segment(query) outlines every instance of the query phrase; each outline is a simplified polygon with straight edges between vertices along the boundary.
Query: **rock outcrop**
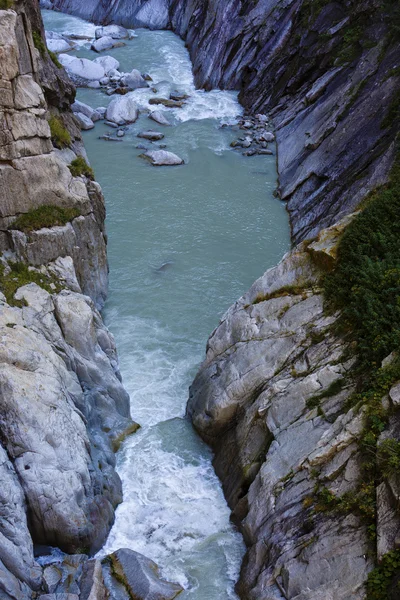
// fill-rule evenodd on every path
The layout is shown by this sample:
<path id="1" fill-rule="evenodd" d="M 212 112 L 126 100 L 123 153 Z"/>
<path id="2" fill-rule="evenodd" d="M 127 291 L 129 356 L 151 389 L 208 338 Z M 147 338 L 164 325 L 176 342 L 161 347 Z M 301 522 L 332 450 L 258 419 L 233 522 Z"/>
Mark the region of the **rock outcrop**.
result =
<path id="1" fill-rule="evenodd" d="M 303 244 L 287 255 L 278 266 L 266 272 L 237 303 L 230 308 L 208 341 L 206 358 L 191 388 L 188 411 L 198 431 L 211 445 L 215 452 L 214 466 L 223 483 L 226 496 L 249 547 L 243 566 L 239 587 L 241 597 L 256 600 L 263 598 L 307 600 L 327 599 L 344 600 L 351 598 L 362 600 L 365 590 L 363 585 L 372 563 L 368 555 L 368 537 L 363 521 L 351 514 L 326 513 L 316 507 L 319 487 L 326 487 L 339 494 L 354 491 L 358 483 L 360 463 L 357 441 L 363 426 L 362 412 L 345 410 L 345 403 L 355 389 L 347 375 L 354 361 L 346 356 L 347 346 L 333 333 L 336 315 L 325 315 L 319 281 L 322 271 L 318 265 L 330 256 L 329 245 L 319 239 L 312 245 Z M 323 235 L 332 246 L 342 227 L 336 227 Z"/>

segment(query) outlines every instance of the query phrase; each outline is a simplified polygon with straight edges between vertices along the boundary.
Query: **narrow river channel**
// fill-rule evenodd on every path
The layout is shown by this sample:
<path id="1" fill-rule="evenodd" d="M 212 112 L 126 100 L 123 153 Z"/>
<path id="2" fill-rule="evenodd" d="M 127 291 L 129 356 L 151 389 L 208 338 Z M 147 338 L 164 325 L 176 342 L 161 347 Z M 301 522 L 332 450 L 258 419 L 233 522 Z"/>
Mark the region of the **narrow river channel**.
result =
<path id="1" fill-rule="evenodd" d="M 159 96 L 169 97 L 171 90 L 185 91 L 191 97 L 183 108 L 165 110 L 173 126 L 164 128 L 149 120 L 144 112 L 120 143 L 111 143 L 98 138 L 111 130 L 102 122 L 83 135 L 89 159 L 106 198 L 110 289 L 103 317 L 116 338 L 124 384 L 130 394 L 132 416 L 143 427 L 126 441 L 118 455 L 118 471 L 123 482 L 124 500 L 116 512 L 116 520 L 102 554 L 127 546 L 157 561 L 166 577 L 182 584 L 186 591 L 178 597 L 193 600 L 224 600 L 236 598 L 234 588 L 244 550 L 243 540 L 229 522 L 229 512 L 218 480 L 213 471 L 211 452 L 199 439 L 184 416 L 189 386 L 205 351 L 206 340 L 225 310 L 269 267 L 275 264 L 289 247 L 289 227 L 285 206 L 272 196 L 276 183 L 275 156 L 245 157 L 230 148 L 230 142 L 240 134 L 229 127 L 220 127 L 242 112 L 235 93 L 215 90 L 207 93 L 195 90 L 189 57 L 183 42 L 171 32 L 136 30 L 137 36 L 122 47 L 105 52 L 118 60 L 122 72 L 136 68 L 151 75 Z M 184 166 L 154 168 L 140 157 L 138 131 L 153 128 L 164 133 L 163 143 L 186 161 Z M 94 36 L 94 25 L 61 13 L 43 11 L 46 30 Z M 106 106 L 111 99 L 100 90 L 80 89 L 77 98 L 95 107 Z M 147 109 L 150 90 L 137 90 L 138 107 Z M 76 55 L 89 58 L 98 57 L 82 41 Z"/>

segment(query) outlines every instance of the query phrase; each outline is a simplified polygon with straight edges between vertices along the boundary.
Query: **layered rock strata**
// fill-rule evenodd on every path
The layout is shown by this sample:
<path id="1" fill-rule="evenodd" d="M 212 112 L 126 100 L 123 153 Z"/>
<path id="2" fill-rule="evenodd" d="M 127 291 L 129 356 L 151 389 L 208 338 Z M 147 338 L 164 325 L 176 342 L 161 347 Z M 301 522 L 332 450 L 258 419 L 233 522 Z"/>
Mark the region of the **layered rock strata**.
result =
<path id="1" fill-rule="evenodd" d="M 197 0 L 168 0 L 168 18 L 155 27 L 169 27 L 185 39 L 191 54 L 196 84 L 207 89 L 218 87 L 241 90 L 240 98 L 248 113 L 269 112 L 274 120 L 278 146 L 279 193 L 289 209 L 294 241 L 298 242 L 331 225 L 354 209 L 369 191 L 385 181 L 394 158 L 394 140 L 397 130 L 392 110 L 398 99 L 400 50 L 397 34 L 395 3 L 376 0 L 341 0 L 337 2 L 309 0 L 249 0 L 228 2 Z M 106 6 L 98 0 L 83 4 L 78 0 L 53 0 L 49 6 L 101 22 L 117 22 L 129 26 L 136 26 L 135 14 L 139 7 L 148 7 L 149 17 L 141 25 L 152 26 L 151 17 L 165 8 L 165 0 L 148 2 L 121 0 Z"/>

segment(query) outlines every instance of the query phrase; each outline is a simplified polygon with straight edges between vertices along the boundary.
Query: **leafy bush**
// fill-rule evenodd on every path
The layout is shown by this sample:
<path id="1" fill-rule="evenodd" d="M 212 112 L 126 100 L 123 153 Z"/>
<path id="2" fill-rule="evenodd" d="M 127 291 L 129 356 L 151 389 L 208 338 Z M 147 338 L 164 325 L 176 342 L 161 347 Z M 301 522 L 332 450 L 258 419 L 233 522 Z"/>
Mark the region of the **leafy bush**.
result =
<path id="1" fill-rule="evenodd" d="M 6 274 L 6 270 L 4 265 L 0 263 L 0 290 L 5 296 L 9 305 L 22 307 L 26 304 L 24 300 L 15 300 L 14 295 L 18 288 L 29 283 L 35 283 L 50 293 L 54 293 L 61 290 L 61 286 L 57 280 L 34 270 L 30 269 L 26 263 L 20 262 L 9 262 L 10 271 Z"/>
<path id="2" fill-rule="evenodd" d="M 48 49 L 48 53 L 52 61 L 58 68 L 62 68 L 62 64 L 59 61 L 56 53 L 49 50 Z"/>
<path id="3" fill-rule="evenodd" d="M 60 118 L 54 115 L 49 118 L 49 124 L 51 132 L 52 141 L 57 147 L 62 148 L 71 145 L 71 137 L 69 133 L 63 124 Z"/>
<path id="4" fill-rule="evenodd" d="M 387 478 L 398 475 L 400 474 L 400 442 L 394 439 L 390 438 L 385 440 L 379 445 L 377 455 L 379 469 L 383 476 L 383 477 Z"/>
<path id="5" fill-rule="evenodd" d="M 394 550 L 383 556 L 380 564 L 373 570 L 369 574 L 367 584 L 367 593 L 366 600 L 389 600 L 397 598 L 400 596 L 400 590 L 399 581 L 395 582 L 393 581 L 400 568 L 400 550 Z M 393 582 L 397 588 L 397 592 L 393 590 L 393 596 L 390 592 L 393 584 Z"/>
<path id="6" fill-rule="evenodd" d="M 88 165 L 83 157 L 79 156 L 70 163 L 69 168 L 72 175 L 75 177 L 83 175 L 92 180 L 94 179 L 94 173 L 92 168 Z"/>
<path id="7" fill-rule="evenodd" d="M 36 30 L 32 32 L 33 41 L 36 48 L 40 53 L 43 57 L 46 53 L 46 45 L 39 31 Z"/>
<path id="8" fill-rule="evenodd" d="M 14 4 L 14 1 L 12 0 L 0 0 L 0 10 L 7 10 L 12 8 Z"/>
<path id="9" fill-rule="evenodd" d="M 20 230 L 26 233 L 46 227 L 50 227 L 64 225 L 81 214 L 77 208 L 66 208 L 50 205 L 44 205 L 21 215 L 10 225 L 10 229 L 15 229 Z"/>
<path id="10" fill-rule="evenodd" d="M 361 366 L 366 370 L 377 367 L 383 359 L 393 351 L 400 348 L 400 168 L 397 162 L 393 170 L 390 183 L 376 192 L 366 205 L 363 211 L 355 217 L 344 233 L 338 248 L 337 266 L 334 271 L 325 277 L 324 286 L 326 301 L 333 307 L 341 310 L 341 323 L 345 330 L 351 331 L 356 343 Z"/>

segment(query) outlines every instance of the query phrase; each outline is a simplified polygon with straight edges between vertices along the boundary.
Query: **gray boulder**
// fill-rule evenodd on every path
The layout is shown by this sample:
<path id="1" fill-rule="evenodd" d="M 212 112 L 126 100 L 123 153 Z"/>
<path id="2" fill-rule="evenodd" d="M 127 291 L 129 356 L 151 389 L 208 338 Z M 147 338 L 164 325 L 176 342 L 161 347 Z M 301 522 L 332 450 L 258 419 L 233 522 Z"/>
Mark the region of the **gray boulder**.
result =
<path id="1" fill-rule="evenodd" d="M 184 160 L 177 155 L 171 152 L 163 150 L 158 150 L 154 151 L 148 151 L 140 156 L 146 159 L 154 166 L 173 166 L 180 165 L 184 164 Z"/>
<path id="2" fill-rule="evenodd" d="M 115 597 L 113 590 L 116 578 L 118 592 L 122 586 L 128 594 L 127 598 L 134 598 L 137 600 L 172 600 L 184 590 L 179 584 L 171 583 L 162 579 L 159 574 L 159 570 L 158 565 L 148 558 L 136 552 L 129 549 L 121 549 L 107 557 L 110 561 L 113 575 L 112 579 L 106 578 L 106 584 L 109 588 L 111 598 Z"/>
<path id="3" fill-rule="evenodd" d="M 73 45 L 61 35 L 55 32 L 49 31 L 45 32 L 46 39 L 46 43 L 49 50 L 56 53 L 68 52 L 73 49 Z"/>
<path id="4" fill-rule="evenodd" d="M 129 34 L 128 30 L 121 26 L 112 24 L 114 25 L 109 25 L 102 27 L 98 27 L 95 31 L 95 36 L 97 40 L 103 37 L 109 37 L 113 39 L 124 39 L 129 38 Z"/>
<path id="5" fill-rule="evenodd" d="M 107 120 L 117 124 L 118 125 L 122 125 L 126 123 L 133 123 L 138 119 L 139 112 L 134 99 L 130 93 L 126 95 L 113 98 L 107 108 L 106 115 Z"/>
<path id="6" fill-rule="evenodd" d="M 66 70 L 73 82 L 78 86 L 86 86 L 91 82 L 97 81 L 97 82 L 105 76 L 104 68 L 99 64 L 97 64 L 93 61 L 83 58 L 79 58 L 65 54 L 59 54 L 59 60 Z"/>
<path id="7" fill-rule="evenodd" d="M 149 118 L 154 121 L 161 125 L 165 125 L 166 126 L 170 125 L 170 122 L 168 120 L 164 115 L 162 111 L 156 110 L 158 111 L 153 111 L 149 114 Z"/>
<path id="8" fill-rule="evenodd" d="M 118 70 L 120 65 L 119 61 L 114 58 L 114 57 L 107 55 L 103 56 L 100 56 L 92 61 L 96 64 L 100 64 L 103 68 L 105 72 L 105 73 L 108 77 L 110 71 L 113 69 Z"/>
<path id="9" fill-rule="evenodd" d="M 142 77 L 141 73 L 136 69 L 133 69 L 129 74 L 125 75 L 122 79 L 123 84 L 128 88 L 132 90 L 150 87 L 146 80 Z"/>
<path id="10" fill-rule="evenodd" d="M 124 45 L 124 43 L 119 41 L 114 40 L 112 37 L 108 36 L 104 36 L 94 41 L 91 45 L 91 49 L 97 52 L 101 52 L 112 48 L 119 47 Z"/>
<path id="11" fill-rule="evenodd" d="M 158 141 L 164 138 L 164 134 L 151 130 L 145 130 L 147 131 L 142 131 L 137 134 L 137 137 L 146 139 L 152 141 Z"/>
<path id="12" fill-rule="evenodd" d="M 77 100 L 71 105 L 71 107 L 73 112 L 76 113 L 80 113 L 84 115 L 90 119 L 92 119 L 93 115 L 95 112 L 95 110 L 87 104 L 84 103 Z"/>
<path id="13" fill-rule="evenodd" d="M 92 120 L 84 114 L 80 112 L 76 112 L 78 113 L 75 113 L 75 118 L 78 120 L 81 130 L 89 130 L 94 128 L 94 124 Z"/>

